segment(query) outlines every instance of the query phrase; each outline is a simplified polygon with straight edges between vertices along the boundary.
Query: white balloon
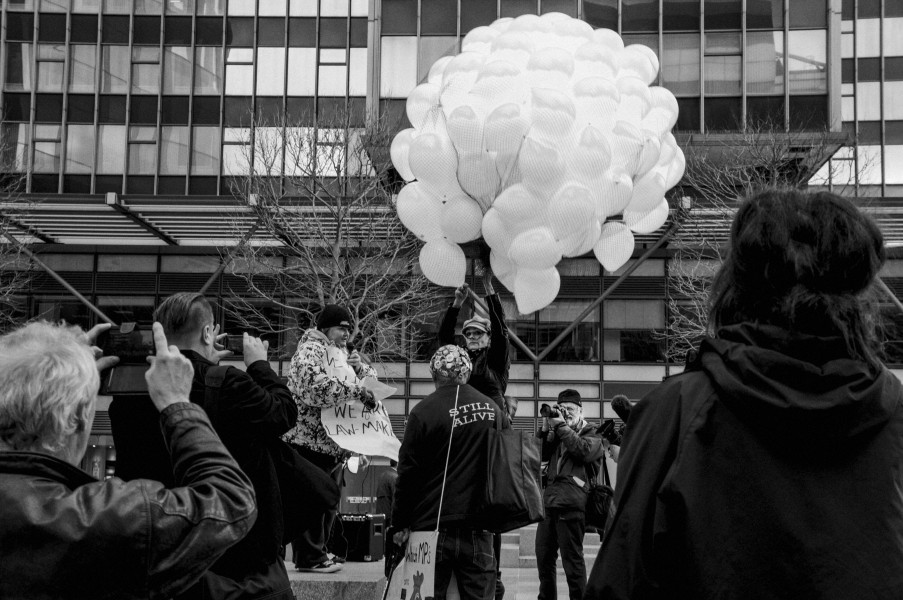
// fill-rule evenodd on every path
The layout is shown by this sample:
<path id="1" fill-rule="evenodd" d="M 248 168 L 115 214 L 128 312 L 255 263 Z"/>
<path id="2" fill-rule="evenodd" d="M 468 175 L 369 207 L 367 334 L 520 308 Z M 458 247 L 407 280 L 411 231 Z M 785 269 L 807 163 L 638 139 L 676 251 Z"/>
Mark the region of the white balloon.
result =
<path id="1" fill-rule="evenodd" d="M 648 234 L 653 232 L 660 228 L 667 220 L 669 215 L 669 206 L 666 199 L 662 199 L 660 204 L 651 211 L 636 211 L 626 210 L 623 216 L 624 222 L 634 233 L 643 234 Z"/>
<path id="2" fill-rule="evenodd" d="M 594 209 L 591 192 L 588 188 L 576 182 L 571 181 L 566 183 L 550 201 L 548 211 L 548 224 L 555 238 L 559 240 L 577 234 L 581 240 L 585 235 L 594 217 Z"/>
<path id="3" fill-rule="evenodd" d="M 462 40 L 461 47 L 462 52 L 474 51 L 484 54 L 490 53 L 493 40 L 499 36 L 500 32 L 496 29 L 486 26 L 480 26 L 471 30 Z"/>
<path id="4" fill-rule="evenodd" d="M 581 180 L 588 183 L 601 178 L 609 168 L 612 159 L 611 150 L 604 134 L 600 130 L 588 125 L 580 134 L 578 145 L 572 151 L 566 154 L 565 161 L 568 166 L 568 170 Z"/>
<path id="5" fill-rule="evenodd" d="M 636 176 L 642 176 L 655 166 L 661 153 L 661 143 L 659 137 L 655 134 L 651 132 L 644 132 L 644 140 L 637 165 Z"/>
<path id="6" fill-rule="evenodd" d="M 552 24 L 547 21 L 543 21 L 538 15 L 530 14 L 525 14 L 516 17 L 509 27 L 509 32 L 514 32 L 519 31 L 527 33 L 547 33 L 551 31 Z"/>
<path id="7" fill-rule="evenodd" d="M 611 80 L 600 77 L 589 77 L 576 82 L 573 86 L 573 94 L 576 113 L 576 119 L 577 127 L 581 128 L 590 125 L 601 131 L 609 132 L 614 124 L 616 113 L 620 103 L 620 92 Z"/>
<path id="8" fill-rule="evenodd" d="M 414 138 L 415 129 L 411 128 L 407 128 L 399 132 L 394 138 L 391 144 L 390 151 L 390 156 L 394 167 L 401 177 L 406 181 L 410 182 L 415 178 L 410 168 L 409 161 L 409 152 L 411 144 Z"/>
<path id="9" fill-rule="evenodd" d="M 677 185 L 683 176 L 685 171 L 686 163 L 685 155 L 680 148 L 675 146 L 675 154 L 674 158 L 670 164 L 665 179 L 665 185 L 666 189 L 670 189 Z"/>
<path id="10" fill-rule="evenodd" d="M 521 68 L 509 61 L 503 60 L 493 60 L 484 64 L 472 89 L 472 95 L 479 99 L 486 111 L 490 112 L 499 106 L 510 103 L 519 104 L 523 103 L 528 90 L 523 78 Z"/>
<path id="11" fill-rule="evenodd" d="M 676 123 L 679 111 L 679 106 L 677 101 L 672 92 L 666 88 L 658 86 L 650 86 L 650 95 L 651 103 L 653 108 L 659 108 L 666 112 L 669 116 L 669 123 L 668 130 L 672 129 Z"/>
<path id="12" fill-rule="evenodd" d="M 448 287 L 458 287 L 464 283 L 466 270 L 466 259 L 463 251 L 460 246 L 441 240 L 430 240 L 421 250 L 419 256 L 420 267 L 427 279 L 438 285 Z"/>
<path id="13" fill-rule="evenodd" d="M 502 105 L 493 110 L 485 120 L 484 131 L 484 148 L 489 152 L 517 153 L 530 127 L 530 121 L 523 115 L 520 107 L 514 103 Z"/>
<path id="14" fill-rule="evenodd" d="M 541 269 L 553 267 L 561 260 L 562 255 L 552 231 L 546 226 L 532 228 L 517 234 L 512 241 L 508 253 L 508 258 L 521 268 L 532 268 Z"/>
<path id="15" fill-rule="evenodd" d="M 499 31 L 502 33 L 506 32 L 509 28 L 514 19 L 511 17 L 504 17 L 497 19 L 490 24 L 490 27 Z"/>
<path id="16" fill-rule="evenodd" d="M 530 314 L 548 305 L 557 297 L 560 287 L 560 275 L 555 267 L 543 269 L 528 269 L 518 268 L 514 283 L 514 292 L 519 314 Z"/>
<path id="17" fill-rule="evenodd" d="M 570 257 L 576 257 L 581 256 L 592 250 L 601 235 L 601 224 L 598 219 L 593 218 L 590 222 L 587 233 L 584 236 L 581 242 L 574 247 L 569 253 L 564 253 L 565 256 Z"/>
<path id="18" fill-rule="evenodd" d="M 627 121 L 618 121 L 613 128 L 611 137 L 609 141 L 612 155 L 612 166 L 621 168 L 632 175 L 636 170 L 643 144 L 643 134 L 637 127 Z"/>
<path id="19" fill-rule="evenodd" d="M 613 30 L 605 28 L 600 28 L 593 31 L 593 42 L 605 46 L 614 57 L 623 50 L 624 46 L 622 38 Z"/>
<path id="20" fill-rule="evenodd" d="M 527 75 L 530 86 L 536 88 L 559 90 L 565 89 L 569 86 L 571 77 L 574 71 L 575 64 L 573 54 L 564 49 L 556 47 L 550 47 L 537 50 L 530 56 L 527 65 Z"/>
<path id="21" fill-rule="evenodd" d="M 427 81 L 433 84 L 439 85 L 441 90 L 444 71 L 446 67 L 454 57 L 452 56 L 443 56 L 436 60 L 429 70 Z"/>
<path id="22" fill-rule="evenodd" d="M 653 106 L 647 113 L 640 123 L 640 128 L 653 134 L 659 138 L 669 131 L 673 126 L 671 120 L 671 115 L 664 108 Z"/>
<path id="23" fill-rule="evenodd" d="M 511 63 L 524 70 L 529 60 L 536 47 L 536 43 L 530 34 L 522 31 L 512 31 L 510 29 L 493 41 L 490 57 L 488 60 L 493 60 L 506 61 Z"/>
<path id="24" fill-rule="evenodd" d="M 616 63 L 619 68 L 619 76 L 637 77 L 643 81 L 646 86 L 655 81 L 658 73 L 659 63 L 658 58 L 651 49 L 644 45 L 640 44 L 633 44 L 624 48 L 617 56 Z"/>
<path id="25" fill-rule="evenodd" d="M 480 69 L 486 60 L 486 56 L 476 52 L 463 52 L 453 58 L 444 69 L 439 99 L 442 110 L 447 117 L 459 106 L 466 103 L 469 94 L 478 76 Z"/>
<path id="26" fill-rule="evenodd" d="M 422 128 L 427 115 L 430 110 L 436 108 L 439 103 L 439 85 L 427 82 L 419 85 L 410 93 L 406 102 L 406 112 L 408 119 L 414 128 L 418 129 Z"/>
<path id="27" fill-rule="evenodd" d="M 526 138 L 522 144 L 518 160 L 518 164 L 524 184 L 541 193 L 546 193 L 557 188 L 565 171 L 565 167 L 560 150 L 550 142 L 543 142 L 533 137 L 532 132 Z"/>
<path id="28" fill-rule="evenodd" d="M 459 184 L 466 194 L 475 200 L 483 211 L 487 210 L 499 193 L 501 182 L 494 158 L 484 151 L 480 150 L 476 152 L 459 153 L 457 176 Z"/>
<path id="29" fill-rule="evenodd" d="M 441 228 L 447 240 L 456 243 L 464 243 L 480 238 L 483 214 L 479 205 L 465 195 L 451 198 L 442 207 Z"/>
<path id="30" fill-rule="evenodd" d="M 544 215 L 548 205 L 545 198 L 532 193 L 530 189 L 521 184 L 515 184 L 502 191 L 492 204 L 492 208 L 509 224 L 524 223 L 540 215 Z"/>
<path id="31" fill-rule="evenodd" d="M 651 97 L 648 86 L 639 79 L 635 77 L 624 77 L 618 80 L 617 84 L 620 94 L 620 103 L 618 109 L 618 117 L 622 120 L 634 123 L 639 123 L 648 112 L 651 106 Z"/>
<path id="32" fill-rule="evenodd" d="M 576 82 L 589 77 L 600 77 L 606 80 L 611 80 L 615 78 L 617 71 L 614 60 L 614 54 L 608 46 L 591 41 L 576 48 L 574 55 L 575 65 L 573 78 Z"/>
<path id="33" fill-rule="evenodd" d="M 498 211 L 493 207 L 488 210 L 483 217 L 482 230 L 484 240 L 491 249 L 507 256 L 507 254 L 513 240 L 512 229 L 502 217 Z"/>
<path id="34" fill-rule="evenodd" d="M 516 265 L 507 258 L 503 253 L 491 249 L 490 256 L 490 265 L 493 273 L 499 280 L 509 291 L 513 291 L 514 283 L 514 279 L 516 275 L 517 269 Z"/>
<path id="35" fill-rule="evenodd" d="M 441 227 L 442 205 L 441 201 L 429 191 L 426 185 L 420 182 L 414 182 L 406 185 L 401 189 L 396 199 L 396 209 L 402 224 L 421 240 L 426 241 L 441 239 L 443 235 Z"/>
<path id="36" fill-rule="evenodd" d="M 599 185 L 594 191 L 598 193 L 599 202 L 601 209 L 597 215 L 602 219 L 619 214 L 626 208 L 632 196 L 633 190 L 633 180 L 627 172 L 620 168 L 611 168 L 603 177 Z"/>
<path id="37" fill-rule="evenodd" d="M 593 251 L 597 259 L 608 272 L 615 272 L 629 260 L 633 253 L 635 242 L 633 234 L 625 224 L 618 222 L 606 222 L 602 227 L 599 241 L 593 246 Z"/>
<path id="38" fill-rule="evenodd" d="M 664 196 L 666 190 L 664 176 L 659 172 L 654 170 L 635 181 L 632 197 L 625 211 L 642 212 L 649 212 L 656 208 L 661 202 Z"/>
<path id="39" fill-rule="evenodd" d="M 409 164 L 412 172 L 417 179 L 438 188 L 442 187 L 449 179 L 456 180 L 457 155 L 450 140 L 431 133 L 419 135 L 412 143 L 409 152 Z"/>
<path id="40" fill-rule="evenodd" d="M 470 105 L 462 105 L 455 109 L 447 118 L 446 125 L 449 137 L 458 153 L 479 151 L 482 144 L 482 120 Z"/>
<path id="41" fill-rule="evenodd" d="M 534 88 L 531 95 L 531 99 L 533 131 L 550 138 L 560 138 L 566 136 L 570 133 L 573 126 L 576 114 L 573 98 L 567 93 L 558 89 Z"/>

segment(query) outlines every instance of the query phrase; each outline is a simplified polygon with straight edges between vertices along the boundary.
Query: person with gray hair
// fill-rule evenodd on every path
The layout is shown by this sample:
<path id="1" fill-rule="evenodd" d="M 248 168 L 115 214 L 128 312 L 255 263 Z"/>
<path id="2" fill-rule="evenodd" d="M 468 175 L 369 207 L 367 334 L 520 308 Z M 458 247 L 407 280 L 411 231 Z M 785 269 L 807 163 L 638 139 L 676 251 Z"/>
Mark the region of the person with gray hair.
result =
<path id="1" fill-rule="evenodd" d="M 190 364 L 166 339 L 158 322 L 153 328 L 156 351 L 146 375 L 150 396 L 159 412 L 159 424 L 167 440 L 178 487 L 169 489 L 151 479 L 125 482 L 115 477 L 98 482 L 77 468 L 85 454 L 95 414 L 99 381 L 98 368 L 116 363 L 112 356 L 96 361 L 90 342 L 109 325 L 97 326 L 87 335 L 77 327 L 35 322 L 0 337 L 0 597 L 6 599 L 61 598 L 169 598 L 190 588 L 229 547 L 246 535 L 257 515 L 252 485 L 220 441 L 203 411 L 187 401 L 193 370 Z"/>
<path id="2" fill-rule="evenodd" d="M 456 576 L 461 598 L 467 600 L 488 600 L 494 597 L 497 567 L 492 547 L 493 537 L 480 513 L 486 483 L 488 436 L 502 419 L 502 412 L 496 403 L 467 384 L 472 366 L 466 350 L 454 345 L 444 345 L 434 354 L 429 366 L 437 390 L 415 406 L 409 414 L 399 455 L 395 500 L 392 517 L 393 527 L 401 530 L 393 537 L 396 544 L 403 545 L 411 531 L 433 531 L 439 527 L 434 596 L 437 600 L 444 599 L 452 574 Z"/>

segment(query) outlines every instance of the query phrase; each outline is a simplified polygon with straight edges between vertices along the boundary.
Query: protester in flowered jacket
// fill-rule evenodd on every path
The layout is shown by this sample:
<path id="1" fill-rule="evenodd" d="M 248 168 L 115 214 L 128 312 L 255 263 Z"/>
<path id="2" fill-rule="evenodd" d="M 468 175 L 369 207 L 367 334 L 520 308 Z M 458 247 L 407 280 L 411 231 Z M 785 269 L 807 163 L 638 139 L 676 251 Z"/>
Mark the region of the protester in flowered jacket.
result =
<path id="1" fill-rule="evenodd" d="M 321 421 L 321 409 L 340 405 L 351 400 L 358 400 L 372 409 L 376 404 L 372 394 L 360 381 L 369 376 L 377 377 L 375 370 L 363 362 L 357 350 L 346 351 L 353 321 L 348 309 L 335 305 L 327 305 L 317 318 L 317 327 L 306 331 L 291 362 L 287 384 L 294 397 L 299 412 L 297 425 L 283 437 L 306 458 L 333 476 L 337 484 L 341 484 L 343 465 L 350 453 L 337 445 L 328 435 Z M 337 512 L 337 506 L 324 514 L 322 519 L 314 519 L 314 525 L 293 541 L 294 563 L 299 570 L 312 572 L 329 573 L 339 570 L 341 566 L 333 562 L 325 545 Z M 341 352 L 329 351 L 338 348 Z"/>

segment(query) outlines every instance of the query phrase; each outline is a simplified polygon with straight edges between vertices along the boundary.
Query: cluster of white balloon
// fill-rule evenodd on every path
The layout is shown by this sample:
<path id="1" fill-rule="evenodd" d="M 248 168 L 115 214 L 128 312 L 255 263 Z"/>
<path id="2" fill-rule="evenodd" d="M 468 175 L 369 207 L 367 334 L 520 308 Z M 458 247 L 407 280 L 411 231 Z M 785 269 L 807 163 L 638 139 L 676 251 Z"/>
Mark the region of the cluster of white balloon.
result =
<path id="1" fill-rule="evenodd" d="M 418 257 L 425 276 L 441 286 L 457 286 L 464 282 L 466 260 L 460 244 L 483 237 L 491 249 L 491 268 L 503 285 L 513 292 L 520 312 L 524 315 L 550 304 L 558 294 L 561 279 L 555 265 L 564 257 L 580 256 L 592 250 L 605 269 L 615 271 L 629 259 L 634 249 L 634 233 L 650 233 L 663 225 L 669 215 L 665 194 L 683 175 L 686 161 L 671 132 L 677 118 L 678 104 L 669 90 L 649 84 L 657 77 L 659 62 L 653 51 L 644 45 L 624 46 L 619 34 L 558 13 L 498 20 L 466 34 L 460 55 L 441 58 L 431 67 L 427 82 L 417 86 L 407 98 L 406 113 L 413 126 L 398 133 L 391 146 L 392 163 L 407 183 L 397 196 L 397 211 L 403 224 L 426 243 Z"/>

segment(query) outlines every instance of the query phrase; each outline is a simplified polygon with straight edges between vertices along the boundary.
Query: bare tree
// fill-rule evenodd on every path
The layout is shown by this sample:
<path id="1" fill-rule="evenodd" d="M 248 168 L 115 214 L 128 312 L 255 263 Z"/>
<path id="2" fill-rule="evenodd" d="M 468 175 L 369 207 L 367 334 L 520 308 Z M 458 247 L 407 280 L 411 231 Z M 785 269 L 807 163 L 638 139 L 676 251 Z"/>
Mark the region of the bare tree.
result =
<path id="1" fill-rule="evenodd" d="M 856 181 L 854 170 L 845 164 L 827 160 L 843 146 L 843 135 L 826 131 L 786 131 L 770 122 L 749 123 L 742 133 L 694 135 L 693 143 L 686 151 L 686 171 L 680 186 L 673 191 L 672 205 L 678 207 L 677 221 L 680 227 L 671 245 L 673 252 L 667 276 L 668 323 L 659 336 L 665 342 L 667 362 L 683 363 L 689 350 L 696 348 L 702 337 L 710 332 L 708 324 L 709 293 L 713 275 L 722 263 L 730 226 L 740 198 L 768 187 L 803 189 L 813 185 L 829 187 L 837 194 L 849 193 Z M 869 168 L 860 160 L 858 173 Z"/>
<path id="2" fill-rule="evenodd" d="M 32 239 L 31 230 L 22 222 L 29 205 L 22 194 L 26 182 L 20 146 L 7 133 L 7 128 L 0 129 L 0 334 L 20 324 L 26 317 L 24 301 L 33 273 L 30 267 L 30 262 L 23 251 L 23 244 L 29 243 Z"/>
<path id="3" fill-rule="evenodd" d="M 437 299 L 443 294 L 420 273 L 417 265 L 420 241 L 400 223 L 393 202 L 401 182 L 390 163 L 388 151 L 394 132 L 385 117 L 374 117 L 366 125 L 356 124 L 351 110 L 345 109 L 326 121 L 320 119 L 314 126 L 258 122 L 246 135 L 239 151 L 231 160 L 243 221 L 250 215 L 257 224 L 257 232 L 230 251 L 234 260 L 232 272 L 240 277 L 250 292 L 234 289 L 225 300 L 226 308 L 240 324 L 271 334 L 283 333 L 287 354 L 293 350 L 299 331 L 312 324 L 322 305 L 333 303 L 347 306 L 356 320 L 351 341 L 372 359 L 407 356 L 425 322 L 436 318 Z M 283 317 L 275 320 L 272 307 L 278 307 Z"/>

